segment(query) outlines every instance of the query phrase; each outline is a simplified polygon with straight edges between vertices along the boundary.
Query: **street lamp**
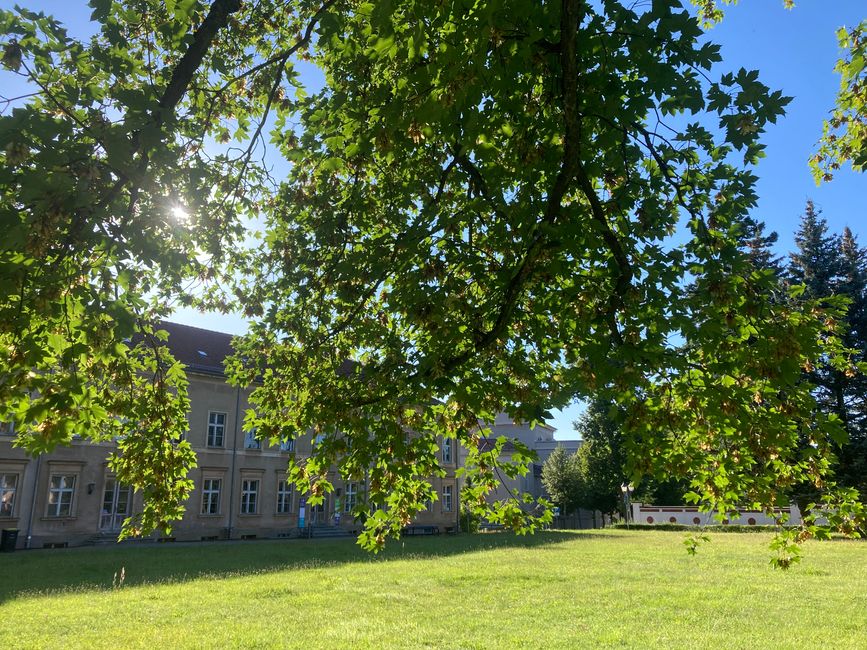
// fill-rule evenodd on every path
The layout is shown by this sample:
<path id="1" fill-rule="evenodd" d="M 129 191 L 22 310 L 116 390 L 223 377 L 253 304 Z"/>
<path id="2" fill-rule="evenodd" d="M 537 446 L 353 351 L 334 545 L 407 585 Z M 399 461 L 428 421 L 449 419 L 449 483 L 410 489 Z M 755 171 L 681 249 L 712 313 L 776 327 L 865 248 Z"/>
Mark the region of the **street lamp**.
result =
<path id="1" fill-rule="evenodd" d="M 620 487 L 623 495 L 625 519 L 628 529 L 628 526 L 631 514 L 631 506 L 630 497 L 635 487 L 631 483 L 624 482 Z"/>

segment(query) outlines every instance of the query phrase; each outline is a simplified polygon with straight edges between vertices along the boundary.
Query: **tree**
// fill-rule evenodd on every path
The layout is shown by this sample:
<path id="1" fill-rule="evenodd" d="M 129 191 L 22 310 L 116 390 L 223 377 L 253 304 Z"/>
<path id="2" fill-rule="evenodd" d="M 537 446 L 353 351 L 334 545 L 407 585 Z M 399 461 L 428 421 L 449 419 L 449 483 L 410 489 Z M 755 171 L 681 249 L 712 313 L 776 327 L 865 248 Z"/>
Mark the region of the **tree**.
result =
<path id="1" fill-rule="evenodd" d="M 795 233 L 795 241 L 798 251 L 790 255 L 789 275 L 791 284 L 804 286 L 805 296 L 822 301 L 835 301 L 841 268 L 840 248 L 841 244 L 839 236 L 827 234 L 827 222 L 816 209 L 812 201 L 808 200 L 799 230 Z M 819 399 L 829 413 L 834 413 L 845 425 L 847 417 L 844 401 L 844 391 L 845 375 L 842 369 L 833 367 L 829 364 L 812 365 L 806 369 L 812 380 L 817 386 Z M 838 300 L 833 304 L 842 305 Z"/>
<path id="2" fill-rule="evenodd" d="M 849 422 L 861 409 L 848 406 L 853 400 L 857 401 L 861 393 L 859 389 L 865 379 L 857 370 L 856 365 L 864 362 L 867 343 L 867 318 L 865 306 L 865 294 L 867 290 L 867 251 L 858 245 L 857 240 L 849 228 L 845 228 L 842 236 L 827 235 L 827 221 L 819 216 L 812 203 L 808 200 L 807 209 L 795 238 L 798 252 L 792 254 L 789 269 L 790 283 L 804 284 L 806 292 L 817 298 L 832 301 L 838 296 L 845 299 L 845 321 L 840 329 L 843 341 L 850 352 L 849 366 L 826 382 L 828 390 L 834 393 L 835 406 L 839 415 L 844 422 Z"/>
<path id="3" fill-rule="evenodd" d="M 867 59 L 867 19 L 851 29 L 841 27 L 837 33 L 840 47 L 844 54 L 837 64 L 836 70 L 841 76 L 841 84 L 836 103 L 830 119 L 825 122 L 823 135 L 818 152 L 810 162 L 817 181 L 830 181 L 837 170 L 848 161 L 856 171 L 863 171 L 867 162 L 867 68 L 864 63 Z"/>
<path id="4" fill-rule="evenodd" d="M 773 248 L 778 239 L 778 233 L 773 231 L 766 235 L 765 231 L 766 223 L 748 217 L 745 223 L 744 243 L 751 263 L 757 269 L 771 271 L 776 277 L 781 278 L 783 274 L 782 258 L 773 252 Z"/>
<path id="5" fill-rule="evenodd" d="M 626 447 L 628 443 L 624 435 L 622 422 L 625 414 L 615 403 L 598 398 L 591 401 L 587 409 L 573 425 L 585 442 L 577 453 L 580 502 L 582 506 L 608 514 L 616 511 L 622 507 L 621 486 L 625 483 L 633 483 L 633 500 L 651 504 L 676 505 L 683 503 L 683 497 L 689 488 L 689 482 L 684 478 L 677 479 L 666 475 L 629 475 L 627 469 L 629 465 Z"/>
<path id="6" fill-rule="evenodd" d="M 541 481 L 552 503 L 559 507 L 562 515 L 566 516 L 576 511 L 580 505 L 581 496 L 579 489 L 580 478 L 575 454 L 571 454 L 563 447 L 557 446 L 543 464 Z"/>
<path id="7" fill-rule="evenodd" d="M 839 293 L 849 299 L 844 335 L 844 342 L 854 353 L 852 359 L 853 364 L 857 364 L 867 362 L 867 249 L 859 245 L 856 238 L 847 226 L 842 233 L 840 248 L 840 261 L 841 275 L 839 285 Z M 850 382 L 853 394 L 861 396 L 863 402 L 867 393 L 864 374 L 851 372 Z M 867 425 L 867 410 L 863 404 L 851 410 L 849 419 L 854 425 L 863 431 Z"/>
<path id="8" fill-rule="evenodd" d="M 611 417 L 610 412 L 617 410 L 616 404 L 597 399 L 591 402 L 574 426 L 584 442 L 576 453 L 576 463 L 578 467 L 579 483 L 580 505 L 590 510 L 610 514 L 622 509 L 621 485 L 627 481 L 626 468 L 627 462 L 622 443 L 622 435 L 616 421 Z"/>
<path id="9" fill-rule="evenodd" d="M 828 234 L 827 223 L 812 201 L 808 199 L 799 229 L 795 235 L 795 241 L 798 251 L 790 255 L 789 273 L 792 284 L 804 285 L 806 293 L 811 298 L 827 298 L 833 295 L 837 278 L 840 272 L 840 240 L 838 236 Z"/>
<path id="10" fill-rule="evenodd" d="M 648 8 L 624 2 L 480 3 L 308 1 L 242 3 L 238 0 L 121 3 L 93 0 L 100 32 L 86 43 L 73 40 L 55 21 L 24 9 L 1 12 L 5 66 L 29 82 L 35 92 L 2 117 L 0 191 L 4 229 L 10 233 L 2 261 L 3 413 L 21 422 L 21 444 L 35 451 L 63 441 L 73 429 L 93 438 L 104 423 L 122 423 L 118 478 L 141 488 L 158 482 L 150 525 L 175 518 L 190 455 L 180 438 L 179 403 L 162 407 L 183 390 L 182 375 L 152 335 L 132 349 L 121 344 L 178 301 L 241 311 L 254 320 L 229 369 L 236 383 L 256 386 L 245 426 L 276 442 L 310 431 L 323 437 L 313 457 L 291 466 L 291 478 L 316 501 L 331 489 L 329 467 L 348 477 L 367 475 L 370 499 L 386 507 L 368 519 L 362 542 L 376 549 L 424 506 L 437 465 L 436 435 L 455 438 L 467 447 L 474 490 L 490 486 L 498 472 L 517 473 L 530 455 L 519 447 L 510 465 L 479 446 L 480 422 L 503 410 L 530 423 L 573 398 L 598 394 L 621 405 L 633 472 L 661 471 L 691 478 L 694 498 L 722 515 L 743 500 L 771 509 L 790 481 L 824 482 L 835 421 L 818 416 L 800 368 L 823 357 L 842 367 L 845 361 L 828 307 L 768 300 L 770 278 L 753 274 L 740 242 L 754 197 L 752 167 L 762 154 L 760 135 L 783 114 L 788 99 L 760 83 L 757 72 L 716 73 L 719 47 L 698 41 L 703 31 L 678 0 L 660 0 Z M 137 353 L 155 361 L 140 367 L 165 379 L 132 419 L 125 404 L 106 410 L 94 391 L 121 382 Z M 524 531 L 536 525 L 531 504 L 498 505 L 492 517 Z M 325 72 L 325 88 L 307 96 L 299 86 L 297 60 L 312 60 Z M 286 178 L 273 178 L 260 155 L 268 134 L 274 150 L 293 166 Z M 59 385 L 76 403 L 55 411 L 63 426 L 41 430 Z M 846 494 L 830 493 L 837 524 L 859 513 Z M 805 427 L 815 427 L 814 444 L 807 451 L 796 443 Z M 261 239 L 245 229 L 245 219 L 262 221 Z M 684 222 L 685 237 L 670 239 Z M 405 443 L 407 427 L 419 435 Z"/>
<path id="11" fill-rule="evenodd" d="M 841 390 L 848 439 L 839 451 L 839 461 L 836 473 L 841 484 L 856 488 L 862 497 L 867 496 L 867 382 L 863 371 L 867 364 L 867 251 L 859 245 L 848 226 L 843 232 L 840 242 L 839 260 L 840 274 L 837 291 L 849 301 L 844 325 L 843 340 L 851 352 L 849 359 L 850 366 L 838 378 Z"/>
<path id="12" fill-rule="evenodd" d="M 840 335 L 849 353 L 846 363 L 842 366 L 821 362 L 805 370 L 814 386 L 819 407 L 842 423 L 843 430 L 834 447 L 836 457 L 833 462 L 834 472 L 841 484 L 858 489 L 862 495 L 867 484 L 867 460 L 863 414 L 865 402 L 863 367 L 867 345 L 864 326 L 865 261 L 867 256 L 849 229 L 845 229 L 842 237 L 827 234 L 827 221 L 819 215 L 812 202 L 808 201 L 806 210 L 795 238 L 798 251 L 790 255 L 789 283 L 803 284 L 806 294 L 829 304 L 842 305 Z M 817 498 L 818 491 L 813 485 L 799 485 L 794 494 L 802 509 Z M 810 446 L 806 435 L 802 440 L 802 447 Z"/>
<path id="13" fill-rule="evenodd" d="M 615 513 L 621 504 L 619 499 L 620 489 L 624 474 L 623 465 L 614 460 L 611 451 L 601 440 L 584 442 L 576 452 L 570 454 L 564 447 L 557 447 L 546 460 L 542 468 L 542 482 L 551 501 L 560 508 L 561 513 L 564 517 L 578 511 L 581 508 L 592 511 L 595 523 L 597 511 L 607 514 Z"/>

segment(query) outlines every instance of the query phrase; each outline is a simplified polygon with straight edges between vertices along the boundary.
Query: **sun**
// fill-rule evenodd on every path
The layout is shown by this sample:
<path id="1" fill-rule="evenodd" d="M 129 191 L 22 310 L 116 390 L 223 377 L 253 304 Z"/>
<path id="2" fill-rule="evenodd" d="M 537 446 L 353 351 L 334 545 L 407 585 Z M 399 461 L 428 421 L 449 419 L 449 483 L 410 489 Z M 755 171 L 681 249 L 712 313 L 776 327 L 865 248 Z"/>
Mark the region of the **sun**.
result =
<path id="1" fill-rule="evenodd" d="M 186 209 L 182 206 L 176 203 L 171 209 L 171 213 L 175 221 L 180 224 L 184 224 L 189 223 L 190 219 L 190 215 Z"/>

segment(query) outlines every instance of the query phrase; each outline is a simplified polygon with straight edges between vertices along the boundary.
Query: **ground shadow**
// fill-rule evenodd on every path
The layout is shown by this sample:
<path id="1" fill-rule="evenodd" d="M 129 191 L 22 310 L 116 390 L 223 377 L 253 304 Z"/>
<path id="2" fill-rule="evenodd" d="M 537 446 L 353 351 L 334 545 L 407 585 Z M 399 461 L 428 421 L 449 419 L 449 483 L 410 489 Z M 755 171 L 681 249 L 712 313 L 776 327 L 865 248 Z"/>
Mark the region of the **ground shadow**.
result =
<path id="1" fill-rule="evenodd" d="M 353 539 L 319 540 L 265 540 L 229 542 L 154 544 L 148 543 L 98 547 L 26 551 L 0 555 L 0 603 L 24 594 L 70 591 L 110 589 L 124 568 L 124 587 L 152 583 L 178 583 L 205 576 L 228 577 L 276 571 L 295 570 L 333 564 L 386 562 L 409 558 L 435 558 L 502 548 L 533 548 L 604 536 L 603 532 L 561 531 L 542 531 L 533 535 L 519 536 L 509 533 L 494 533 L 450 536 L 412 537 L 388 542 L 385 550 L 377 555 L 362 550 Z"/>

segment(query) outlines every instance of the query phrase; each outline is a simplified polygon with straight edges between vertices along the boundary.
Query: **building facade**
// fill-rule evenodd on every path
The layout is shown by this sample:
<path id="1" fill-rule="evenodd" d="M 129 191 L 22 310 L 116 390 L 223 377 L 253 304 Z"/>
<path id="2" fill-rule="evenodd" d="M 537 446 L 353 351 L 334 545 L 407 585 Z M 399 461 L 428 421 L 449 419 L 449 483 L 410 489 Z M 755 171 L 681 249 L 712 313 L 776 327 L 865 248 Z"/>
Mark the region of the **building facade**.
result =
<path id="1" fill-rule="evenodd" d="M 514 447 L 510 440 L 518 440 L 537 453 L 537 459 L 524 476 L 509 478 L 504 475 L 500 477 L 500 485 L 488 495 L 488 502 L 508 499 L 524 493 L 530 493 L 534 498 L 545 497 L 546 493 L 541 481 L 542 465 L 557 447 L 564 447 L 568 453 L 575 453 L 582 444 L 581 439 L 554 439 L 556 429 L 546 424 L 539 424 L 532 429 L 528 424 L 515 421 L 504 413 L 500 413 L 488 427 L 490 431 L 488 437 L 481 439 L 480 444 L 483 451 L 491 450 L 500 436 L 507 438 L 500 455 L 504 461 L 511 461 Z M 466 463 L 467 449 L 461 446 L 459 462 L 461 466 Z"/>
<path id="2" fill-rule="evenodd" d="M 195 485 L 183 518 L 172 525 L 172 539 L 187 541 L 297 536 L 301 533 L 299 515 L 304 501 L 287 480 L 286 472 L 289 455 L 310 455 L 313 441 L 309 435 L 275 447 L 243 432 L 243 415 L 248 407 L 249 390 L 229 386 L 223 373 L 223 361 L 231 352 L 231 335 L 165 322 L 161 327 L 169 332 L 168 344 L 173 354 L 188 367 L 190 405 L 187 439 L 197 453 L 198 466 L 189 474 Z M 117 481 L 106 462 L 114 444 L 73 440 L 71 445 L 34 459 L 13 446 L 14 426 L 0 424 L 0 529 L 18 529 L 18 548 L 37 548 L 55 545 L 78 545 L 116 538 L 124 519 L 141 508 L 140 495 Z M 450 440 L 440 446 L 444 477 L 431 477 L 431 483 L 440 498 L 418 515 L 414 524 L 445 532 L 457 529 L 459 518 L 458 487 L 455 475 L 458 459 Z M 365 490 L 363 483 L 342 481 L 335 471 L 329 477 L 335 488 L 320 506 L 305 506 L 305 526 L 355 531 L 362 527 L 349 512 Z"/>

